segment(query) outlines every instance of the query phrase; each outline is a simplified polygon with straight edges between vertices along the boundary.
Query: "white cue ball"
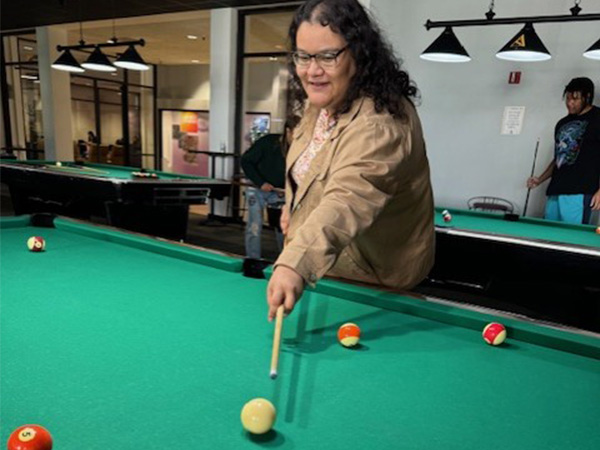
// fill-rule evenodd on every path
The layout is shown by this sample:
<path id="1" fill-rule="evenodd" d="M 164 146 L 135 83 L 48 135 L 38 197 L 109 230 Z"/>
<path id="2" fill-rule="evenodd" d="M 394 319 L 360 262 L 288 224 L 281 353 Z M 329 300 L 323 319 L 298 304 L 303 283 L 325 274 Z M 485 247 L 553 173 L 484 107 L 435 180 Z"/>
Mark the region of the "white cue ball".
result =
<path id="1" fill-rule="evenodd" d="M 276 418 L 276 410 L 274 406 L 270 401 L 263 398 L 255 398 L 245 404 L 241 412 L 241 421 L 244 429 L 253 434 L 263 434 L 268 432 L 272 428 Z"/>

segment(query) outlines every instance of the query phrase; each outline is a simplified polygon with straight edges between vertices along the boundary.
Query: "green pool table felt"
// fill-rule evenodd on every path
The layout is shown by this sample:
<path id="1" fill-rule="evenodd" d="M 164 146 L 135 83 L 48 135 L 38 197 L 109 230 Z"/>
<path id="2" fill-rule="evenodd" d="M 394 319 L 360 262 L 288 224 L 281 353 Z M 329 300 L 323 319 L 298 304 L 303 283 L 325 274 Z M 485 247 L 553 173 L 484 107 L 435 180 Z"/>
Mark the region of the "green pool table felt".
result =
<path id="1" fill-rule="evenodd" d="M 265 281 L 242 277 L 238 260 L 115 232 L 100 241 L 89 228 L 64 220 L 54 230 L 19 226 L 1 228 L 0 337 L 1 439 L 5 443 L 11 430 L 24 423 L 40 423 L 52 432 L 56 450 L 185 449 L 231 449 L 274 448 L 307 450 L 360 448 L 405 449 L 471 449 L 493 447 L 508 449 L 600 449 L 600 360 L 512 339 L 497 349 L 483 343 L 480 331 L 385 308 L 394 296 L 382 295 L 377 306 L 328 294 L 337 284 L 325 282 L 319 292 L 308 292 L 284 323 L 280 376 L 275 382 L 268 378 L 273 327 L 266 319 Z M 263 437 L 252 437 L 242 430 L 239 413 L 245 402 L 256 397 L 267 397 L 279 411 L 274 431 Z M 354 351 L 337 344 L 336 329 L 345 322 L 355 322 L 363 329 L 362 345 Z M 47 239 L 47 251 L 38 254 L 26 251 L 26 239 L 34 233 Z"/>

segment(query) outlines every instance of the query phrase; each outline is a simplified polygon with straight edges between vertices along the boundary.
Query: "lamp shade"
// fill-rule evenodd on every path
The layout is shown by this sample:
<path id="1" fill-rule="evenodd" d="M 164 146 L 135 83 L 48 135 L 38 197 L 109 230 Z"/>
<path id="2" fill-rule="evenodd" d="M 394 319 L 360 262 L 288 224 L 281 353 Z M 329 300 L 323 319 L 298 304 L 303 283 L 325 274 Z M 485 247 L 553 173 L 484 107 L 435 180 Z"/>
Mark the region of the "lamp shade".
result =
<path id="1" fill-rule="evenodd" d="M 87 69 L 105 72 L 113 72 L 117 70 L 111 63 L 107 56 L 103 54 L 99 47 L 96 47 L 92 53 L 86 61 L 81 65 Z"/>
<path id="2" fill-rule="evenodd" d="M 471 58 L 454 33 L 451 27 L 446 27 L 442 33 L 430 46 L 426 48 L 420 56 L 422 59 L 439 62 L 450 62 L 454 63 L 459 62 L 467 62 L 471 60 Z"/>
<path id="3" fill-rule="evenodd" d="M 69 50 L 65 50 L 57 59 L 51 66 L 52 68 L 63 71 L 81 73 L 85 71 L 80 65 L 74 57 Z"/>
<path id="4" fill-rule="evenodd" d="M 127 49 L 117 60 L 114 64 L 118 67 L 126 69 L 135 70 L 141 71 L 150 69 L 132 44 Z"/>
<path id="5" fill-rule="evenodd" d="M 584 52 L 583 56 L 587 58 L 596 60 L 600 60 L 600 39 L 597 41 L 589 48 Z"/>
<path id="6" fill-rule="evenodd" d="M 515 61 L 542 61 L 551 59 L 551 55 L 535 31 L 531 23 L 526 23 L 524 27 L 503 47 L 498 52 L 496 56 L 501 59 Z"/>

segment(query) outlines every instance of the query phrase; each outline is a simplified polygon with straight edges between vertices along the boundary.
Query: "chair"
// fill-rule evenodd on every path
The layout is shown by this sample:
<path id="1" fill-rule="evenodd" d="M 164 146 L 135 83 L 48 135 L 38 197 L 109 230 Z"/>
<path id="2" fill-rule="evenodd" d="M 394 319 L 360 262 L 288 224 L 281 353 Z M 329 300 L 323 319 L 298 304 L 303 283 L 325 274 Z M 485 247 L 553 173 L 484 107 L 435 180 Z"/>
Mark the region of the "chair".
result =
<path id="1" fill-rule="evenodd" d="M 468 206 L 469 210 L 476 210 L 494 212 L 498 212 L 508 214 L 513 214 L 516 208 L 515 205 L 511 202 L 505 199 L 489 196 L 476 196 L 478 197 L 473 197 L 468 200 Z"/>

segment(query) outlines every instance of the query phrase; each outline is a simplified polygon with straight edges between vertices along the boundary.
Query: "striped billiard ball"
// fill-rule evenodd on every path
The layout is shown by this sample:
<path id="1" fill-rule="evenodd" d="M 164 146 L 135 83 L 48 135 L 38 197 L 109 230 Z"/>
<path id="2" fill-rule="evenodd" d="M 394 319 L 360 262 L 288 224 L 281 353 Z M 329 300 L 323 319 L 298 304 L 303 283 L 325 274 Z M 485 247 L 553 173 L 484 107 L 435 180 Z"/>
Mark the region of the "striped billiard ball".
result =
<path id="1" fill-rule="evenodd" d="M 33 236 L 28 239 L 27 244 L 28 249 L 33 252 L 40 252 L 44 251 L 45 247 L 45 240 L 41 237 L 37 236 Z"/>
<path id="2" fill-rule="evenodd" d="M 353 347 L 357 345 L 359 341 L 361 332 L 359 327 L 353 323 L 344 323 L 338 330 L 338 339 L 341 344 L 345 347 Z"/>
<path id="3" fill-rule="evenodd" d="M 502 324 L 498 323 L 489 323 L 484 329 L 482 333 L 483 338 L 485 342 L 491 345 L 496 346 L 502 344 L 506 338 L 506 329 Z"/>

